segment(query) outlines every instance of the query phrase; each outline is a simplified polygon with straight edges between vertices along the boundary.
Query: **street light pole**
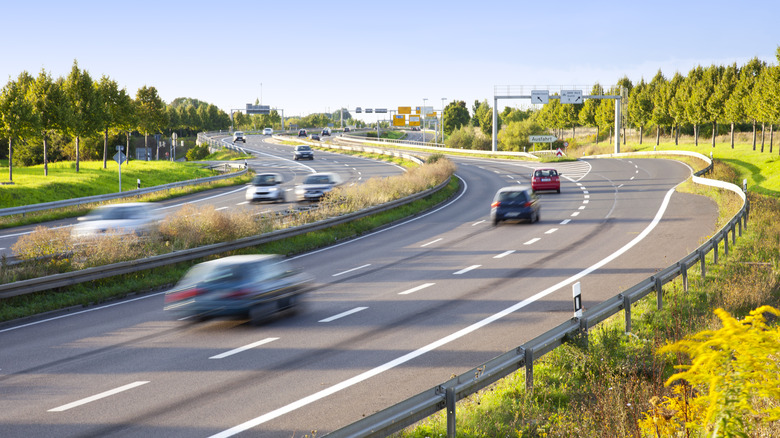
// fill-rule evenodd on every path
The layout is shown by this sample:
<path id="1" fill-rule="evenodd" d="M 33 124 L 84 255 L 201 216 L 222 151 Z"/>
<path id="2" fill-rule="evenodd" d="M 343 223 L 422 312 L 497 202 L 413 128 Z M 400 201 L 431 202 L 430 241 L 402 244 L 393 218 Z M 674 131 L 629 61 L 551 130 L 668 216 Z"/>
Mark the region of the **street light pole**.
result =
<path id="1" fill-rule="evenodd" d="M 440 118 L 441 121 L 439 125 L 440 135 L 441 142 L 444 143 L 443 134 L 443 119 L 445 107 L 445 102 L 448 98 L 441 98 L 442 102 L 442 104 Z"/>
<path id="2" fill-rule="evenodd" d="M 427 102 L 427 98 L 423 98 L 424 103 L 422 109 L 421 107 L 422 125 L 421 133 L 423 138 L 422 141 L 425 142 L 425 131 L 426 111 L 425 106 Z"/>

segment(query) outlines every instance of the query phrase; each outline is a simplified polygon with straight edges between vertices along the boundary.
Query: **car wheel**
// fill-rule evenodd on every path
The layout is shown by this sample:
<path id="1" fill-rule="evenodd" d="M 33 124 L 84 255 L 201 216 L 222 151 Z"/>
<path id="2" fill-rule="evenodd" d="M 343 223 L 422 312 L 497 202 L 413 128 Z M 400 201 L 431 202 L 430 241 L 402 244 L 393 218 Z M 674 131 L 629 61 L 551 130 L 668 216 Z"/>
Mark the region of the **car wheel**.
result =
<path id="1" fill-rule="evenodd" d="M 271 306 L 264 304 L 256 304 L 249 309 L 249 315 L 250 323 L 255 326 L 260 325 L 267 320 L 268 317 L 272 315 L 273 312 Z"/>
<path id="2" fill-rule="evenodd" d="M 562 193 L 561 192 L 560 188 L 558 188 L 557 191 L 558 194 Z"/>
<path id="3" fill-rule="evenodd" d="M 500 221 L 497 218 L 492 221 L 493 225 L 493 226 L 497 226 Z"/>
<path id="4" fill-rule="evenodd" d="M 298 158 L 294 156 L 294 160 L 297 161 L 298 159 Z"/>
<path id="5" fill-rule="evenodd" d="M 539 220 L 539 216 L 537 212 L 533 212 L 531 218 L 530 222 L 533 223 L 537 222 Z"/>

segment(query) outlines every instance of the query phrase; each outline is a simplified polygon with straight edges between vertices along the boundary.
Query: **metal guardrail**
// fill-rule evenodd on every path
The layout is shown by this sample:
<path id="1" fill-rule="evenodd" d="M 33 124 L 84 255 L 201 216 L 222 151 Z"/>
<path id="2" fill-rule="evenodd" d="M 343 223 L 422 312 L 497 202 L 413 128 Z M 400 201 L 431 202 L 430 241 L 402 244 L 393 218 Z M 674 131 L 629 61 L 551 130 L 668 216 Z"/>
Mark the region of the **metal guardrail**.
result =
<path id="1" fill-rule="evenodd" d="M 154 268 L 259 245 L 285 238 L 310 232 L 345 223 L 416 201 L 432 194 L 444 188 L 449 182 L 448 180 L 435 187 L 404 198 L 352 213 L 296 227 L 244 238 L 235 241 L 214 244 L 141 259 L 89 268 L 83 270 L 52 275 L 0 285 L 0 299 L 46 290 L 73 285 L 81 283 Z"/>
<path id="2" fill-rule="evenodd" d="M 723 243 L 724 253 L 729 254 L 729 231 L 734 244 L 736 239 L 736 230 L 742 235 L 743 222 L 746 230 L 749 213 L 749 202 L 743 191 L 734 184 L 699 177 L 712 171 L 713 163 L 711 159 L 697 153 L 682 153 L 694 156 L 708 162 L 708 166 L 694 174 L 693 182 L 727 189 L 737 193 L 743 200 L 743 206 L 731 220 L 702 245 L 681 260 L 619 294 L 587 310 L 581 318 L 573 318 L 521 345 L 462 374 L 410 398 L 335 431 L 325 435 L 330 438 L 385 437 L 417 422 L 443 409 L 447 412 L 447 437 L 456 437 L 455 419 L 457 402 L 522 368 L 526 370 L 526 388 L 530 391 L 533 387 L 533 365 L 536 360 L 574 337 L 586 336 L 589 329 L 624 309 L 626 332 L 631 332 L 631 305 L 655 291 L 658 310 L 663 307 L 663 286 L 681 275 L 684 290 L 688 290 L 688 269 L 700 263 L 702 279 L 706 276 L 705 263 L 707 255 L 712 251 L 714 263 L 718 262 L 719 244 Z M 611 156 L 627 156 L 630 154 L 612 154 Z"/>
<path id="3" fill-rule="evenodd" d="M 145 188 L 126 191 L 109 194 L 91 196 L 51 202 L 35 204 L 24 206 L 0 209 L 0 216 L 7 216 L 19 214 L 23 215 L 32 212 L 95 203 L 124 198 L 134 197 L 160 191 L 169 190 L 175 188 L 211 182 L 242 175 L 248 172 L 243 164 L 231 163 L 224 163 L 219 166 L 229 166 L 242 169 L 237 172 L 192 180 L 183 181 Z"/>

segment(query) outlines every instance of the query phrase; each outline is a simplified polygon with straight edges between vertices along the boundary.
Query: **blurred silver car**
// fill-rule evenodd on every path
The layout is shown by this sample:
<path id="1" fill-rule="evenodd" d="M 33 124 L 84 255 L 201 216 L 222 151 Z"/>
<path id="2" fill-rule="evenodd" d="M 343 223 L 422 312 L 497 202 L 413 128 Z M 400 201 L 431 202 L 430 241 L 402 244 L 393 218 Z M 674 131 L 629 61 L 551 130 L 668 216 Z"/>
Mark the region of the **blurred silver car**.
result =
<path id="1" fill-rule="evenodd" d="M 298 304 L 302 294 L 310 290 L 312 278 L 297 269 L 290 268 L 280 255 L 241 255 L 222 258 L 201 263 L 191 268 L 172 290 L 166 292 L 164 310 L 199 321 L 217 317 L 248 317 L 254 325 L 277 311 L 291 308 Z"/>
<path id="2" fill-rule="evenodd" d="M 296 186 L 295 190 L 296 198 L 299 202 L 304 201 L 319 201 L 324 195 L 332 190 L 336 186 L 341 183 L 340 177 L 334 173 L 325 172 L 321 173 L 314 173 L 307 176 L 301 185 Z"/>
<path id="3" fill-rule="evenodd" d="M 85 216 L 78 218 L 79 223 L 74 226 L 71 231 L 71 236 L 75 238 L 83 238 L 100 236 L 108 234 L 132 234 L 141 235 L 148 234 L 159 223 L 161 216 L 156 210 L 156 206 L 152 203 L 140 202 L 136 203 L 126 203 L 106 205 L 95 209 Z"/>
<path id="4" fill-rule="evenodd" d="M 247 201 L 264 201 L 285 202 L 285 193 L 281 186 L 283 182 L 283 177 L 277 173 L 260 173 L 255 176 L 246 191 L 245 197 Z"/>

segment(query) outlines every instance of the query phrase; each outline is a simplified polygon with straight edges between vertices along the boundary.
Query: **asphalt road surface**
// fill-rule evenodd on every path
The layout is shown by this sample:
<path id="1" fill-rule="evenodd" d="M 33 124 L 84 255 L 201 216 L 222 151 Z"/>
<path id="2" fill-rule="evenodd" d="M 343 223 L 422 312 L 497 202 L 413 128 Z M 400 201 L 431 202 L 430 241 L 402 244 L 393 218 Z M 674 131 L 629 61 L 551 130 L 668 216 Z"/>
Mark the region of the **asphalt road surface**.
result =
<path id="1" fill-rule="evenodd" d="M 316 277 L 316 288 L 297 311 L 280 314 L 258 328 L 242 320 L 217 320 L 199 324 L 174 319 L 164 312 L 161 292 L 107 305 L 44 316 L 0 327 L 0 437 L 156 436 L 175 437 L 243 436 L 287 438 L 332 431 L 440 383 L 545 332 L 572 316 L 571 283 L 581 281 L 584 310 L 679 260 L 713 231 L 718 207 L 707 198 L 673 192 L 673 188 L 690 175 L 690 169 L 681 163 L 663 160 L 598 160 L 554 164 L 564 175 L 561 194 L 542 194 L 541 220 L 537 223 L 489 223 L 489 205 L 497 188 L 528 181 L 530 164 L 515 161 L 455 158 L 465 189 L 457 198 L 427 214 L 358 239 L 294 258 L 290 262 Z"/>

